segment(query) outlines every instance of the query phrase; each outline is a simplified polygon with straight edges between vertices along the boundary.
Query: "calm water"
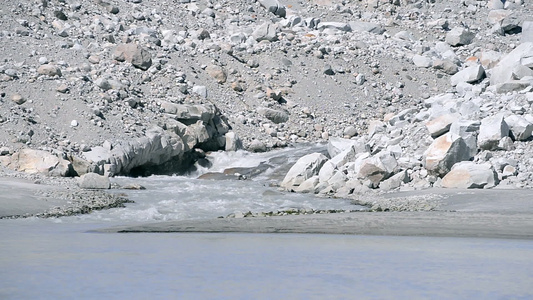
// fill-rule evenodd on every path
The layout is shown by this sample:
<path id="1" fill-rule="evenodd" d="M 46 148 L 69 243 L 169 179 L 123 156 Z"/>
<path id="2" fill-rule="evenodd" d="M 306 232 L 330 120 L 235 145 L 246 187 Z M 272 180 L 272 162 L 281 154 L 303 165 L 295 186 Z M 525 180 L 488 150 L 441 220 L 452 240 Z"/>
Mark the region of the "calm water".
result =
<path id="1" fill-rule="evenodd" d="M 280 234 L 141 234 L 105 234 L 88 231 L 123 224 L 185 219 L 211 218 L 237 211 L 266 211 L 292 207 L 353 209 L 349 202 L 339 199 L 324 199 L 294 194 L 284 194 L 267 186 L 276 171 L 277 166 L 254 181 L 202 181 L 187 177 L 170 177 L 158 176 L 140 179 L 118 178 L 117 183 L 142 183 L 148 190 L 131 192 L 130 197 L 137 202 L 126 208 L 99 212 L 84 216 L 55 219 L 0 220 L 0 299 L 533 299 L 533 241 L 482 239 Z M 232 166 L 250 166 L 280 155 L 293 159 L 289 152 L 259 155 L 237 154 L 227 155 L 217 154 L 212 169 L 222 169 Z M 199 170 L 197 175 L 207 170 Z"/>

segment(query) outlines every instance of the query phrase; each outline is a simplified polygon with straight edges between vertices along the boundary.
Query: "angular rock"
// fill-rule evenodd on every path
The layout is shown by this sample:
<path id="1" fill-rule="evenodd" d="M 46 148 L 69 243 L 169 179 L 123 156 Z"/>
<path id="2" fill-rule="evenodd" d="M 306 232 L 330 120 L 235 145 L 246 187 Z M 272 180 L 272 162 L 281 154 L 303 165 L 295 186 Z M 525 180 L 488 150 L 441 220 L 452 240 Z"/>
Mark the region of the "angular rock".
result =
<path id="1" fill-rule="evenodd" d="M 432 66 L 433 64 L 432 59 L 426 56 L 418 55 L 414 55 L 412 59 L 414 64 L 418 67 L 424 68 L 428 68 Z"/>
<path id="2" fill-rule="evenodd" d="M 117 46 L 113 54 L 113 59 L 120 61 L 126 61 L 132 64 L 133 66 L 142 70 L 147 70 L 152 65 L 152 61 L 150 52 L 144 48 L 134 43 L 130 43 L 126 44 L 122 44 Z"/>
<path id="3" fill-rule="evenodd" d="M 88 174 L 83 175 L 78 178 L 78 182 L 77 182 L 79 187 L 85 189 L 108 189 L 112 186 L 110 182 L 109 177 L 100 175 L 95 173 L 86 173 Z"/>
<path id="4" fill-rule="evenodd" d="M 225 151 L 236 151 L 240 149 L 242 149 L 242 143 L 241 141 L 235 132 L 231 131 L 230 131 L 225 134 Z"/>
<path id="5" fill-rule="evenodd" d="M 253 38 L 258 42 L 263 41 L 268 41 L 272 42 L 277 40 L 278 39 L 277 34 L 279 29 L 277 25 L 267 22 L 259 26 L 252 34 Z"/>
<path id="6" fill-rule="evenodd" d="M 280 4 L 278 0 L 259 0 L 259 3 L 264 7 L 270 12 L 282 18 L 286 17 L 286 8 L 282 5 Z"/>
<path id="7" fill-rule="evenodd" d="M 320 153 L 313 153 L 304 156 L 297 161 L 291 168 L 286 175 L 284 179 L 280 186 L 288 190 L 292 190 L 301 184 L 306 180 L 318 174 L 320 169 L 327 160 L 327 157 Z"/>
<path id="8" fill-rule="evenodd" d="M 17 171 L 33 174 L 38 173 L 51 176 L 66 177 L 71 175 L 71 166 L 70 162 L 48 152 L 39 150 L 27 149 L 21 149 L 20 151 L 13 154 L 10 163 L 8 167 Z"/>
<path id="9" fill-rule="evenodd" d="M 373 156 L 368 158 L 363 161 L 358 170 L 357 178 L 370 181 L 374 187 L 377 187 L 381 181 L 389 177 L 393 174 L 398 166 L 398 163 L 394 156 L 391 153 L 383 152 L 378 155 Z"/>
<path id="10" fill-rule="evenodd" d="M 516 66 L 521 65 L 521 61 L 530 57 L 533 57 L 533 42 L 529 42 L 521 44 L 503 58 L 492 70 L 490 80 L 491 85 L 503 84 L 514 79 L 513 74 L 514 69 L 515 71 Z"/>
<path id="11" fill-rule="evenodd" d="M 393 190 L 400 187 L 403 183 L 408 183 L 410 180 L 409 176 L 406 170 L 403 170 L 387 179 L 383 181 L 379 184 L 379 188 L 382 190 L 386 191 Z"/>
<path id="12" fill-rule="evenodd" d="M 522 23 L 521 42 L 522 43 L 529 43 L 533 42 L 533 21 L 525 21 Z"/>
<path id="13" fill-rule="evenodd" d="M 515 115 L 511 115 L 504 118 L 505 124 L 506 122 L 510 130 L 511 135 L 515 140 L 522 141 L 528 140 L 532 136 L 533 130 L 533 124 L 528 121 L 528 120 L 521 116 Z"/>
<path id="14" fill-rule="evenodd" d="M 295 192 L 304 193 L 318 193 L 318 191 L 316 187 L 318 186 L 319 182 L 318 176 L 312 176 L 312 177 L 306 180 L 294 189 Z"/>
<path id="15" fill-rule="evenodd" d="M 474 188 L 491 188 L 495 186 L 497 182 L 497 174 L 489 163 L 479 164 L 468 161 L 460 162 L 454 165 L 449 173 L 444 176 L 441 183 L 442 187 L 449 188 L 471 189 Z"/>
<path id="16" fill-rule="evenodd" d="M 429 121 L 425 124 L 432 138 L 435 138 L 439 136 L 448 132 L 453 122 L 457 121 L 460 117 L 459 115 L 455 113 L 456 114 L 445 114 L 433 119 Z"/>
<path id="17" fill-rule="evenodd" d="M 454 27 L 452 30 L 447 33 L 445 40 L 449 45 L 454 46 L 467 45 L 471 43 L 475 36 L 475 34 L 464 28 L 460 27 Z"/>
<path id="18" fill-rule="evenodd" d="M 385 32 L 385 29 L 379 25 L 375 23 L 359 21 L 351 21 L 348 23 L 352 31 L 364 32 L 368 32 L 379 35 Z"/>
<path id="19" fill-rule="evenodd" d="M 485 74 L 485 72 L 484 68 L 480 65 L 478 65 L 474 66 L 468 67 L 458 72 L 450 78 L 451 84 L 453 86 L 455 86 L 462 82 L 471 83 L 477 82 L 478 81 L 484 78 Z"/>
<path id="20" fill-rule="evenodd" d="M 184 104 L 177 104 L 169 102 L 163 101 L 161 103 L 161 107 L 166 113 L 174 115 L 176 119 L 188 124 L 196 123 L 196 121 L 200 120 L 207 124 L 210 120 L 214 118 L 217 112 L 217 108 L 211 104 L 196 105 Z"/>
<path id="21" fill-rule="evenodd" d="M 464 141 L 470 151 L 469 157 L 474 157 L 477 153 L 477 136 L 479 131 L 480 123 L 479 121 L 465 120 L 460 120 L 453 122 L 450 128 L 449 133 L 460 136 Z"/>
<path id="22" fill-rule="evenodd" d="M 504 137 L 509 136 L 509 128 L 507 124 L 504 119 L 503 115 L 496 115 L 482 119 L 479 132 L 478 139 L 478 147 L 482 150 L 497 150 L 499 141 Z"/>
<path id="23" fill-rule="evenodd" d="M 440 70 L 445 73 L 449 75 L 453 75 L 457 73 L 458 71 L 458 66 L 453 62 L 449 60 L 443 60 L 437 59 L 433 61 L 433 68 Z"/>
<path id="24" fill-rule="evenodd" d="M 447 133 L 434 140 L 424 154 L 424 165 L 428 172 L 431 174 L 439 176 L 443 176 L 449 172 L 454 164 L 458 162 L 470 159 L 470 151 L 463 139 L 459 136 L 449 133 Z"/>

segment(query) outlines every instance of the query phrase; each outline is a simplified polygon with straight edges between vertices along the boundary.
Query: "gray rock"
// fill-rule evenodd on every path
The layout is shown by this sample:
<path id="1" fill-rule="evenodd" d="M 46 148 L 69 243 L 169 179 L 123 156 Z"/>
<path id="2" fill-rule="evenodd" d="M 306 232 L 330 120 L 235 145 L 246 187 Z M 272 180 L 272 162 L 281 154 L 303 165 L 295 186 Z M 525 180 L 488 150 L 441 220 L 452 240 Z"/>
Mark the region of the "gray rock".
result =
<path id="1" fill-rule="evenodd" d="M 438 59 L 433 61 L 433 68 L 440 70 L 445 73 L 449 75 L 453 75 L 457 73 L 458 71 L 458 67 L 456 64 L 449 60 L 442 60 Z"/>
<path id="2" fill-rule="evenodd" d="M 166 113 L 174 115 L 177 120 L 186 120 L 186 122 L 190 124 L 200 120 L 207 124 L 210 120 L 214 118 L 217 112 L 216 107 L 212 104 L 193 105 L 189 104 L 177 104 L 169 102 L 163 101 L 161 103 L 161 107 Z"/>
<path id="3" fill-rule="evenodd" d="M 496 115 L 482 119 L 480 127 L 480 131 L 478 137 L 478 147 L 482 150 L 494 150 L 498 149 L 498 144 L 501 139 L 509 135 L 509 128 L 502 115 Z"/>
<path id="4" fill-rule="evenodd" d="M 31 174 L 38 173 L 51 176 L 62 177 L 71 176 L 71 166 L 70 162 L 46 151 L 29 149 L 22 149 L 12 155 L 10 163 L 7 167 L 8 167 L 14 170 Z"/>
<path id="5" fill-rule="evenodd" d="M 504 118 L 505 121 L 509 127 L 511 135 L 515 140 L 522 141 L 528 140 L 532 136 L 533 128 L 533 124 L 528 121 L 528 120 L 521 116 L 515 115 L 511 115 Z"/>
<path id="6" fill-rule="evenodd" d="M 460 27 L 456 27 L 447 33 L 445 40 L 449 45 L 454 46 L 467 45 L 471 43 L 475 36 L 475 34 L 464 28 Z"/>
<path id="7" fill-rule="evenodd" d="M 524 21 L 522 24 L 521 43 L 532 43 L 533 41 L 533 21 Z"/>
<path id="8" fill-rule="evenodd" d="M 11 96 L 11 100 L 15 103 L 19 105 L 21 105 L 25 103 L 27 101 L 26 98 L 19 94 L 14 94 Z"/>
<path id="9" fill-rule="evenodd" d="M 480 65 L 477 65 L 475 66 L 468 67 L 458 72 L 450 78 L 451 84 L 453 86 L 455 86 L 462 82 L 471 83 L 477 82 L 478 81 L 485 77 L 485 72 L 484 68 Z"/>
<path id="10" fill-rule="evenodd" d="M 357 171 L 357 179 L 368 180 L 372 183 L 373 187 L 377 187 L 381 181 L 389 177 L 393 174 L 398 166 L 397 160 L 395 158 L 391 153 L 383 152 L 376 155 L 363 160 L 359 167 Z"/>
<path id="11" fill-rule="evenodd" d="M 268 41 L 272 42 L 277 40 L 278 39 L 277 34 L 279 30 L 277 24 L 274 24 L 269 22 L 265 22 L 256 29 L 252 34 L 253 38 L 258 42 L 263 41 Z"/>
<path id="12" fill-rule="evenodd" d="M 280 17 L 284 18 L 286 15 L 286 8 L 282 5 L 280 4 L 278 0 L 259 0 L 259 3 L 264 7 L 270 12 Z"/>
<path id="13" fill-rule="evenodd" d="M 278 110 L 267 108 L 262 108 L 258 109 L 258 112 L 263 115 L 272 122 L 277 124 L 287 122 L 289 119 L 289 115 L 287 111 Z"/>
<path id="14" fill-rule="evenodd" d="M 521 32 L 522 28 L 519 24 L 523 21 L 519 18 L 518 18 L 516 14 L 511 14 L 503 19 L 500 24 L 501 29 L 505 32 L 503 33 L 510 34 L 517 33 Z"/>
<path id="15" fill-rule="evenodd" d="M 409 182 L 410 180 L 409 176 L 406 170 L 403 170 L 383 181 L 379 184 L 379 188 L 382 190 L 387 191 L 393 190 L 400 187 L 401 185 Z"/>
<path id="16" fill-rule="evenodd" d="M 236 151 L 240 149 L 242 149 L 242 143 L 241 141 L 235 132 L 231 131 L 230 131 L 225 134 L 225 151 Z"/>
<path id="17" fill-rule="evenodd" d="M 122 44 L 117 46 L 113 54 L 113 59 L 120 61 L 125 61 L 130 62 L 133 66 L 142 70 L 146 70 L 152 65 L 152 61 L 150 52 L 144 48 L 134 43 L 127 44 Z"/>
<path id="18" fill-rule="evenodd" d="M 346 23 L 340 22 L 322 22 L 318 24 L 317 29 L 321 30 L 328 29 L 332 29 L 342 31 L 348 32 L 346 31 L 351 31 L 350 25 Z"/>
<path id="19" fill-rule="evenodd" d="M 470 159 L 470 150 L 464 141 L 460 136 L 448 133 L 434 140 L 424 154 L 424 165 L 428 172 L 431 174 L 439 176 L 443 176 L 449 172 L 454 164 L 458 162 Z"/>
<path id="20" fill-rule="evenodd" d="M 450 128 L 452 124 L 460 118 L 460 115 L 459 115 L 455 113 L 453 114 L 445 114 L 433 119 L 429 121 L 425 124 L 431 136 L 431 137 L 435 138 L 442 135 L 449 131 Z"/>
<path id="21" fill-rule="evenodd" d="M 533 57 L 533 42 L 528 42 L 521 44 L 503 58 L 492 70 L 490 80 L 491 85 L 503 84 L 514 79 L 513 72 L 517 66 L 521 64 L 522 59 L 526 59 L 529 57 Z"/>
<path id="22" fill-rule="evenodd" d="M 204 98 L 206 98 L 208 97 L 208 93 L 207 88 L 206 86 L 193 86 L 192 90 L 192 94 L 193 93 L 200 96 Z"/>
<path id="23" fill-rule="evenodd" d="M 248 147 L 248 151 L 253 152 L 266 152 L 267 150 L 267 148 L 265 144 L 261 141 L 257 139 L 254 139 L 250 144 Z"/>
<path id="24" fill-rule="evenodd" d="M 374 23 L 369 22 L 357 21 L 351 21 L 348 23 L 352 31 L 364 32 L 368 32 L 376 34 L 381 34 L 385 32 L 385 29 L 379 25 Z"/>
<path id="25" fill-rule="evenodd" d="M 61 70 L 57 66 L 50 64 L 46 64 L 39 66 L 39 68 L 37 70 L 38 73 L 42 75 L 51 76 L 49 77 L 57 76 L 61 76 Z"/>
<path id="26" fill-rule="evenodd" d="M 433 64 L 432 59 L 426 56 L 420 55 L 414 55 L 412 59 L 414 64 L 418 67 L 427 68 L 431 67 Z"/>
<path id="27" fill-rule="evenodd" d="M 315 188 L 319 185 L 319 180 L 318 176 L 312 176 L 312 177 L 306 180 L 294 189 L 295 192 L 304 193 L 318 193 L 318 190 Z"/>
<path id="28" fill-rule="evenodd" d="M 457 120 L 451 124 L 449 132 L 452 134 L 460 136 L 464 141 L 470 151 L 469 156 L 474 157 L 477 153 L 477 136 L 479 131 L 480 123 L 479 121 L 467 120 Z"/>
<path id="29" fill-rule="evenodd" d="M 358 141 L 356 140 L 340 138 L 341 137 L 332 137 L 328 140 L 327 147 L 328 154 L 330 157 L 334 157 L 340 153 L 348 149 L 352 146 L 358 143 Z"/>
<path id="30" fill-rule="evenodd" d="M 495 10 L 504 9 L 504 2 L 503 4 L 502 0 L 489 0 L 487 4 L 487 7 L 492 10 Z"/>
<path id="31" fill-rule="evenodd" d="M 292 190 L 301 184 L 306 180 L 318 174 L 320 169 L 327 160 L 327 157 L 320 153 L 313 153 L 304 156 L 299 159 L 291 168 L 286 175 L 281 184 L 281 187 L 287 190 Z"/>
<path id="32" fill-rule="evenodd" d="M 219 84 L 225 83 L 227 79 L 227 75 L 225 70 L 222 67 L 214 65 L 211 65 L 206 68 L 206 73 L 207 71 L 208 75 L 215 79 L 216 79 Z"/>
<path id="33" fill-rule="evenodd" d="M 87 189 L 108 189 L 112 186 L 110 182 L 109 177 L 100 175 L 95 173 L 88 173 L 83 175 L 78 178 L 78 185 L 80 188 Z"/>
<path id="34" fill-rule="evenodd" d="M 479 188 L 493 188 L 497 183 L 497 174 L 489 163 L 479 164 L 468 161 L 460 162 L 454 165 L 449 173 L 444 176 L 441 183 L 442 187 L 449 188 L 460 188 L 464 189 Z"/>

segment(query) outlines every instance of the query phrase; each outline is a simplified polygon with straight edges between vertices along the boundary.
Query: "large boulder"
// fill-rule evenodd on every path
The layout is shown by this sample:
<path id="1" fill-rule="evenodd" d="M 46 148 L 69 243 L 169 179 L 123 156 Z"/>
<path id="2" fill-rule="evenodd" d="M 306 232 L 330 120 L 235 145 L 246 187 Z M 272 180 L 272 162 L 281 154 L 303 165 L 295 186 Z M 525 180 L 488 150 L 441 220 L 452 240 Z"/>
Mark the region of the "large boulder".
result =
<path id="1" fill-rule="evenodd" d="M 521 66 L 523 61 L 528 61 L 529 58 L 533 57 L 533 42 L 528 42 L 521 44 L 508 54 L 492 69 L 491 74 L 490 81 L 491 85 L 503 84 L 509 81 L 516 79 L 513 74 L 517 66 Z"/>
<path id="2" fill-rule="evenodd" d="M 475 36 L 475 34 L 464 28 L 460 27 L 455 27 L 447 33 L 445 40 L 449 45 L 454 46 L 466 45 L 471 43 Z"/>
<path id="3" fill-rule="evenodd" d="M 370 181 L 374 187 L 377 187 L 382 180 L 386 179 L 395 172 L 398 166 L 398 163 L 395 157 L 389 152 L 384 151 L 378 154 L 368 158 L 363 161 L 359 167 L 357 177 L 363 180 L 370 180 Z"/>
<path id="4" fill-rule="evenodd" d="M 453 86 L 457 86 L 458 84 L 466 82 L 467 83 L 473 83 L 478 81 L 484 78 L 485 74 L 485 72 L 484 68 L 480 65 L 476 65 L 474 66 L 468 67 L 460 71 L 455 74 L 450 78 L 451 84 Z"/>
<path id="5" fill-rule="evenodd" d="M 110 182 L 109 177 L 100 175 L 95 173 L 88 173 L 83 175 L 78 178 L 78 185 L 80 188 L 87 189 L 108 189 L 112 186 Z"/>
<path id="6" fill-rule="evenodd" d="M 460 115 L 455 113 L 451 114 L 450 112 L 449 114 L 445 114 L 435 118 L 429 121 L 425 124 L 431 136 L 431 137 L 435 138 L 442 135 L 449 131 L 450 128 L 452 124 L 453 123 L 459 119 Z"/>
<path id="7" fill-rule="evenodd" d="M 318 174 L 320 170 L 323 165 L 328 159 L 326 156 L 320 153 L 313 153 L 304 156 L 299 159 L 291 168 L 286 175 L 284 179 L 280 186 L 288 190 L 294 190 L 298 186 L 308 179 Z"/>
<path id="8" fill-rule="evenodd" d="M 478 188 L 490 188 L 495 186 L 498 180 L 497 174 L 489 163 L 479 164 L 469 161 L 463 161 L 465 162 L 460 162 L 454 165 L 449 173 L 444 176 L 441 183 L 442 187 L 449 188 L 461 188 L 465 189 Z"/>
<path id="9" fill-rule="evenodd" d="M 447 133 L 434 140 L 433 142 L 426 151 L 424 155 L 424 165 L 429 173 L 439 176 L 443 176 L 449 172 L 454 164 L 461 161 L 469 160 L 471 151 L 461 137 L 455 134 Z"/>
<path id="10" fill-rule="evenodd" d="M 470 157 L 474 157 L 477 153 L 477 138 L 481 122 L 477 121 L 469 120 L 457 120 L 451 124 L 449 132 L 452 134 L 460 136 L 464 141 L 470 151 Z"/>
<path id="11" fill-rule="evenodd" d="M 511 115 L 504 118 L 504 120 L 510 128 L 510 132 L 512 136 L 515 140 L 523 141 L 527 140 L 532 136 L 533 130 L 533 124 L 523 117 L 518 115 Z"/>
<path id="12" fill-rule="evenodd" d="M 51 176 L 64 177 L 72 175 L 72 168 L 70 162 L 51 153 L 46 151 L 30 149 L 23 149 L 13 154 L 7 167 L 17 171 L 33 174 L 38 173 Z"/>
<path id="13" fill-rule="evenodd" d="M 479 132 L 478 139 L 478 147 L 483 150 L 498 150 L 498 145 L 501 139 L 509 135 L 509 128 L 507 124 L 504 119 L 503 115 L 497 115 L 491 116 L 482 119 Z"/>

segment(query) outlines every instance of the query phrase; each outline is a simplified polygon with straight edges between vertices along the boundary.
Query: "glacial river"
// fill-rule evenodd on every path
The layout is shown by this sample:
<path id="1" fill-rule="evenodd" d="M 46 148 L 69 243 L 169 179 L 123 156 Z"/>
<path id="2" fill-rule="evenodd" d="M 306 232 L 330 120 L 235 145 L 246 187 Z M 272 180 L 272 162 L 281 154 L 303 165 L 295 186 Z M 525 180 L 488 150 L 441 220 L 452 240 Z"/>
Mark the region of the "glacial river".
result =
<path id="1" fill-rule="evenodd" d="M 146 190 L 127 192 L 134 202 L 125 208 L 97 212 L 87 215 L 55 219 L 0 220 L 0 299 L 533 299 L 533 241 L 485 239 L 331 235 L 273 234 L 248 234 L 146 233 L 124 234 L 96 233 L 90 231 L 118 225 L 170 220 L 214 218 L 236 212 L 254 212 L 293 208 L 328 209 L 360 209 L 345 200 L 312 197 L 308 195 L 285 194 L 270 186 L 271 182 L 279 180 L 280 169 L 311 149 L 287 150 L 263 154 L 216 154 L 210 158 L 213 164 L 209 169 L 201 168 L 189 176 L 154 176 L 147 178 L 115 178 L 115 182 L 121 185 L 135 183 L 145 186 Z M 206 171 L 221 171 L 230 167 L 252 167 L 262 162 L 271 164 L 273 168 L 250 180 L 219 181 L 194 179 Z"/>

